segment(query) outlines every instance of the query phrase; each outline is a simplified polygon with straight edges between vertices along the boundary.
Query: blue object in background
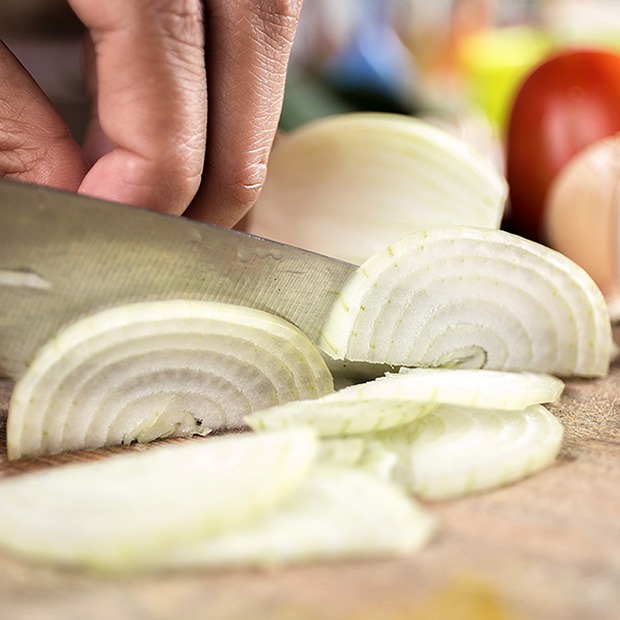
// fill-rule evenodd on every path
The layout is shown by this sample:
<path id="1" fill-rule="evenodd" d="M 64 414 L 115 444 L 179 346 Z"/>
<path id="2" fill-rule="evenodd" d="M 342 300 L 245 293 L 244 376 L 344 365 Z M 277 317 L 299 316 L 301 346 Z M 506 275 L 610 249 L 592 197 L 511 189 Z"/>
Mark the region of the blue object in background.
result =
<path id="1" fill-rule="evenodd" d="M 410 94 L 415 73 L 414 64 L 408 52 L 393 29 L 390 3 L 385 0 L 359 0 L 352 35 L 335 57 L 329 61 L 324 69 L 325 78 L 339 89 L 347 92 L 362 91 L 405 103 Z"/>

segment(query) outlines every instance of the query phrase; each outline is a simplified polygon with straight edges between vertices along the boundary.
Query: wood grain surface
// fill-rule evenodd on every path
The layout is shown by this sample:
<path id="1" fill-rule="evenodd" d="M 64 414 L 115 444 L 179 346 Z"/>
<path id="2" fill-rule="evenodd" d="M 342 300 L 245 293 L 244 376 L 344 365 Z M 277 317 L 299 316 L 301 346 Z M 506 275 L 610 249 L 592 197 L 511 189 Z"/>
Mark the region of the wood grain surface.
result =
<path id="1" fill-rule="evenodd" d="M 438 516 L 441 526 L 436 536 L 423 551 L 409 558 L 305 565 L 273 572 L 254 571 L 196 572 L 135 578 L 114 579 L 29 565 L 18 559 L 0 556 L 0 619 L 5 620 L 152 619 L 293 620 L 462 620 L 529 619 L 604 620 L 620 618 L 620 365 L 616 364 L 606 379 L 569 381 L 561 401 L 552 408 L 565 425 L 565 440 L 560 457 L 553 467 L 520 483 L 469 498 L 430 504 L 429 508 Z M 0 453 L 0 475 L 19 475 L 30 470 L 90 456 L 85 453 L 12 464 Z M 0 384 L 2 444 L 11 384 Z"/>

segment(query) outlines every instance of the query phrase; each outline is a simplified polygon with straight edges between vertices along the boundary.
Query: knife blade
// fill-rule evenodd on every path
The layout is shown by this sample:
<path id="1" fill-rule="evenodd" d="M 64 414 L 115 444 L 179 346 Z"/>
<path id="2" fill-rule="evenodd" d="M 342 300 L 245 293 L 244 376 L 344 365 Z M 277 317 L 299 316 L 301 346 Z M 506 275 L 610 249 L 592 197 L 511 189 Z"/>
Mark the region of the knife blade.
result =
<path id="1" fill-rule="evenodd" d="M 0 180 L 0 372 L 15 380 L 21 376 L 39 348 L 65 325 L 104 308 L 131 302 L 180 298 L 218 301 L 257 308 L 285 318 L 304 331 L 313 342 L 318 342 L 321 325 L 342 286 L 355 269 L 355 265 L 269 240 L 191 220 L 48 188 L 9 180 Z"/>

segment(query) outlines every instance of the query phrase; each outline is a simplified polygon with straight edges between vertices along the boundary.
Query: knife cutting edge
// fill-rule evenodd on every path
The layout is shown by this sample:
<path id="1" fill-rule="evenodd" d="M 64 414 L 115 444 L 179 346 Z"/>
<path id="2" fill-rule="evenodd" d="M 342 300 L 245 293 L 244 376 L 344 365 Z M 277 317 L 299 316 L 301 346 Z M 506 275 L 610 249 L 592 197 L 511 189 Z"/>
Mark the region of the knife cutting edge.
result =
<path id="1" fill-rule="evenodd" d="M 0 372 L 15 380 L 21 376 L 38 349 L 65 325 L 104 308 L 137 301 L 180 298 L 217 301 L 256 308 L 285 318 L 304 331 L 313 342 L 318 342 L 321 326 L 339 291 L 357 267 L 349 263 L 269 240 L 203 223 L 63 191 L 9 180 L 0 180 Z"/>

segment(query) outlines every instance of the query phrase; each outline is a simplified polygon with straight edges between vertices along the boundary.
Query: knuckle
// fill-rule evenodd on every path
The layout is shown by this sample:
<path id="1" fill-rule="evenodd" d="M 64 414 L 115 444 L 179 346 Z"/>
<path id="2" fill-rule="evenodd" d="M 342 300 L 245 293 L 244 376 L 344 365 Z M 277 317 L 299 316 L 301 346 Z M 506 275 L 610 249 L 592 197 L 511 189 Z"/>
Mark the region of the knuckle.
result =
<path id="1" fill-rule="evenodd" d="M 227 187 L 231 205 L 241 215 L 250 209 L 257 201 L 266 177 L 266 164 L 261 162 L 249 165 L 238 172 Z"/>

